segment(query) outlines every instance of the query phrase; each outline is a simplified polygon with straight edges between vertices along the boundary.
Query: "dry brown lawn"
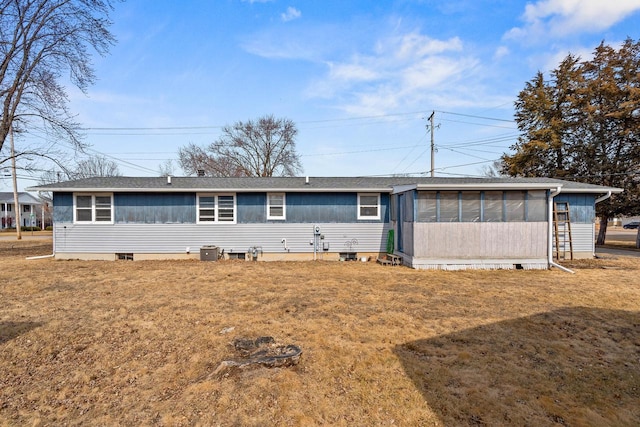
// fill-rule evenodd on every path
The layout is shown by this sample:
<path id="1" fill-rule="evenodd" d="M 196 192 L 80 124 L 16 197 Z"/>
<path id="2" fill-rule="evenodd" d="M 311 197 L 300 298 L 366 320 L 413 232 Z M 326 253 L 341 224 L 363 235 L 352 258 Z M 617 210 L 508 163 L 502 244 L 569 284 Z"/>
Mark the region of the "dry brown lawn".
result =
<path id="1" fill-rule="evenodd" d="M 575 276 L 558 271 L 477 271 L 455 272 L 417 271 L 402 267 L 384 267 L 373 263 L 305 262 L 273 263 L 176 261 L 100 262 L 25 260 L 25 256 L 51 253 L 50 243 L 40 241 L 0 242 L 0 425 L 200 425 L 204 426 L 327 425 L 350 426 L 397 425 L 635 426 L 640 424 L 640 271 L 638 258 L 574 262 Z M 230 343 L 235 337 L 273 336 L 279 343 L 300 345 L 303 353 L 298 366 L 269 369 L 260 366 L 212 375 L 219 363 L 235 357 Z"/>

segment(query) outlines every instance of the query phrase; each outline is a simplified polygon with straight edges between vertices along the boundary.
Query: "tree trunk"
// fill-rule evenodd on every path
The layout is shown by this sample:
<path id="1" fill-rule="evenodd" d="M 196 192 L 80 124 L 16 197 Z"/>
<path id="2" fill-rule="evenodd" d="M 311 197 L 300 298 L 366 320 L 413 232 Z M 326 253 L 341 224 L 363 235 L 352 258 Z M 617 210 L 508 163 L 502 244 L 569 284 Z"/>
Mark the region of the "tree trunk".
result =
<path id="1" fill-rule="evenodd" d="M 604 245 L 605 243 L 607 227 L 608 222 L 608 218 L 604 217 L 600 217 L 600 225 L 599 232 L 597 238 L 596 245 Z"/>
<path id="2" fill-rule="evenodd" d="M 640 227 L 638 227 L 638 230 L 636 238 L 636 243 L 635 247 L 639 249 L 640 249 Z"/>
<path id="3" fill-rule="evenodd" d="M 16 163 L 14 142 L 13 131 L 13 127 L 10 130 L 10 146 L 12 162 L 12 179 L 13 183 L 14 205 L 14 210 L 16 226 L 16 240 L 22 240 L 21 227 L 21 216 L 18 192 L 17 181 L 17 176 Z"/>

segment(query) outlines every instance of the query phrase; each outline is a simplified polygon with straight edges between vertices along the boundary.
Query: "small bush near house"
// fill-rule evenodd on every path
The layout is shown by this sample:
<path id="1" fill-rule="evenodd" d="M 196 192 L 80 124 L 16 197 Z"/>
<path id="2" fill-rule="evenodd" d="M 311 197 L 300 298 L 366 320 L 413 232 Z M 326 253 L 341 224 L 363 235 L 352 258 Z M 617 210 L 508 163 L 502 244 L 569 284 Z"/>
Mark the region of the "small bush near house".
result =
<path id="1" fill-rule="evenodd" d="M 45 230 L 48 231 L 53 231 L 53 226 L 46 226 Z"/>

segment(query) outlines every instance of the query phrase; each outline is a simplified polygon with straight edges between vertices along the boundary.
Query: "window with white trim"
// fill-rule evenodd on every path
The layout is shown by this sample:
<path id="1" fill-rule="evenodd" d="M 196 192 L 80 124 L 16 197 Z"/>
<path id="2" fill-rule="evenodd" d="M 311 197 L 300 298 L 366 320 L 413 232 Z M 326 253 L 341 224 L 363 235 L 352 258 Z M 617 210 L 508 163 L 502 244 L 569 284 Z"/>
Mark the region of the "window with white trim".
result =
<path id="1" fill-rule="evenodd" d="M 113 194 L 76 194 L 74 197 L 74 222 L 81 223 L 113 223 Z"/>
<path id="2" fill-rule="evenodd" d="M 358 220 L 380 220 L 380 193 L 358 193 Z"/>
<path id="3" fill-rule="evenodd" d="M 197 201 L 197 223 L 236 223 L 236 199 L 235 194 L 198 194 Z"/>
<path id="4" fill-rule="evenodd" d="M 267 196 L 267 219 L 272 220 L 286 220 L 286 201 L 284 193 L 268 193 Z"/>

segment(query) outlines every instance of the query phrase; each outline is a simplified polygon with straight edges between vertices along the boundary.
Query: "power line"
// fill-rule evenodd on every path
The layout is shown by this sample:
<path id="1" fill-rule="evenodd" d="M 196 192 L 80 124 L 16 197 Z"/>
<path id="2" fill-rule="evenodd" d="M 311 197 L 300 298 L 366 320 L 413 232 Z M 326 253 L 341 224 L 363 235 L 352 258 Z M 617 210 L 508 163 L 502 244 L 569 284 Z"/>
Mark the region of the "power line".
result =
<path id="1" fill-rule="evenodd" d="M 438 111 L 439 113 L 465 117 L 481 119 L 485 120 L 498 121 L 502 122 L 515 123 L 515 120 L 497 118 L 482 116 L 467 114 L 451 112 L 442 111 Z"/>

